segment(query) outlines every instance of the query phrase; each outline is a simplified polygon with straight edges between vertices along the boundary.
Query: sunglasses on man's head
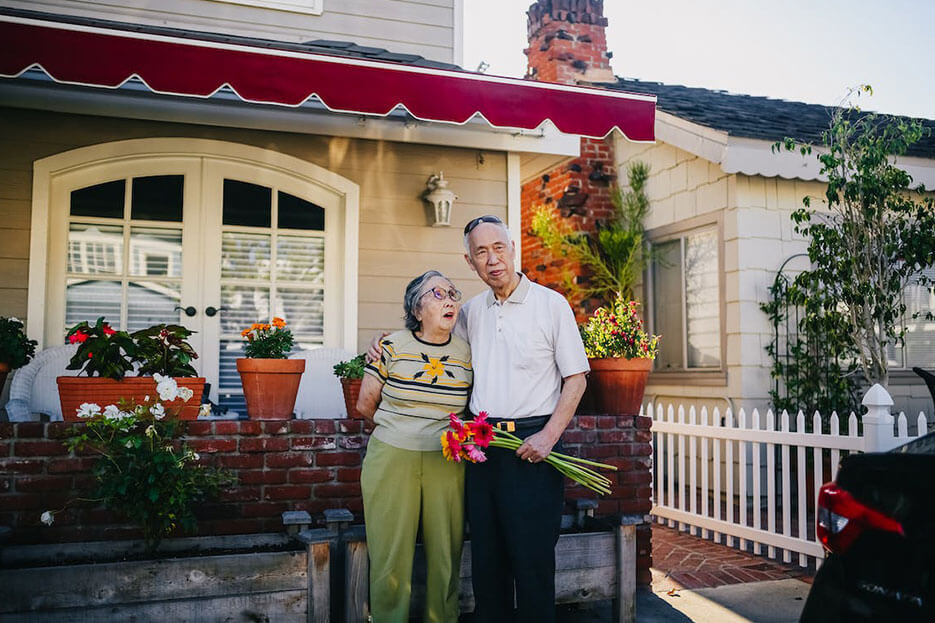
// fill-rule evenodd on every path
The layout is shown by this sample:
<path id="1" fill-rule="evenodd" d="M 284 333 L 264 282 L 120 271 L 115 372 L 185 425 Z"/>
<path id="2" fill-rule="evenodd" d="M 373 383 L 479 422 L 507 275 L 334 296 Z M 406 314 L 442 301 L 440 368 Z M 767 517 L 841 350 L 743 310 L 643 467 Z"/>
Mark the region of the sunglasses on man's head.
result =
<path id="1" fill-rule="evenodd" d="M 503 223 L 501 219 L 492 215 L 485 215 L 473 219 L 467 223 L 464 229 L 464 235 L 467 235 L 481 223 L 493 223 L 502 225 Z"/>
<path id="2" fill-rule="evenodd" d="M 432 293 L 435 299 L 442 301 L 448 298 L 454 302 L 460 301 L 462 297 L 462 293 L 455 288 L 450 288 L 446 290 L 437 287 L 433 287 L 422 294 L 421 296 L 425 296 L 427 294 Z"/>

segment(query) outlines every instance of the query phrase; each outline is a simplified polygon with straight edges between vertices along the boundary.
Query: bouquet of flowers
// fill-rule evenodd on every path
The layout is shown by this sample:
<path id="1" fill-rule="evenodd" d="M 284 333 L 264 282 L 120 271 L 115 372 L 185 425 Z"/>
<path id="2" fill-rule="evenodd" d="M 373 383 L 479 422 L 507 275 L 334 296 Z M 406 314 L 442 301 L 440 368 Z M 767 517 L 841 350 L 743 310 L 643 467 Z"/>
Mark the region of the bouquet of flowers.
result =
<path id="1" fill-rule="evenodd" d="M 481 411 L 474 420 L 463 421 L 453 414 L 449 415 L 450 422 L 449 427 L 441 436 L 442 451 L 446 459 L 456 462 L 466 461 L 474 463 L 485 462 L 487 457 L 482 449 L 492 446 L 514 451 L 524 443 L 522 439 L 508 432 L 496 428 L 487 421 L 488 414 Z M 610 493 L 611 481 L 589 467 L 593 467 L 615 471 L 615 466 L 600 463 L 551 451 L 545 461 L 574 481 L 603 495 Z"/>

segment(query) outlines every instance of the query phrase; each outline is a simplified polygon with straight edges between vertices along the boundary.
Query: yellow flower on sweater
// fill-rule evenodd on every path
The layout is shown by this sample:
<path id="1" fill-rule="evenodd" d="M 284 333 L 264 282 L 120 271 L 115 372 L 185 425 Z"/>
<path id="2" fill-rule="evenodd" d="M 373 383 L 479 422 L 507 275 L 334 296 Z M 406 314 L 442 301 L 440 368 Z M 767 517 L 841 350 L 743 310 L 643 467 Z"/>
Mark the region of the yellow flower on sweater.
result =
<path id="1" fill-rule="evenodd" d="M 429 358 L 429 362 L 424 365 L 423 368 L 428 374 L 434 377 L 438 377 L 444 373 L 444 365 L 439 358 Z"/>

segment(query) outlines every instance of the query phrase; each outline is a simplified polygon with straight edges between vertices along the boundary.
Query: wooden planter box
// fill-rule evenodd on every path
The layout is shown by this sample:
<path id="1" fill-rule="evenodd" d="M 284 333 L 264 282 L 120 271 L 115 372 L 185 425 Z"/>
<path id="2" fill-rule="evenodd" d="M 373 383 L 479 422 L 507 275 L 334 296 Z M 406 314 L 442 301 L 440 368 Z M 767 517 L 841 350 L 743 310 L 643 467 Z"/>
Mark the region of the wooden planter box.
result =
<path id="1" fill-rule="evenodd" d="M 132 560 L 143 550 L 140 542 L 103 542 L 7 547 L 0 551 L 0 584 L 3 594 L 0 604 L 0 621 L 59 622 L 103 620 L 142 621 L 328 621 L 327 589 L 330 560 L 328 538 L 303 543 L 284 535 L 239 535 L 235 536 L 168 539 L 159 546 L 161 558 Z"/>
<path id="2" fill-rule="evenodd" d="M 632 623 L 635 619 L 636 562 L 636 525 L 628 523 L 610 531 L 561 535 L 556 546 L 556 604 L 563 604 L 610 600 L 614 602 L 613 620 L 620 623 Z M 366 541 L 362 530 L 345 534 L 345 623 L 366 623 L 370 614 L 368 601 L 369 571 Z M 466 540 L 462 556 L 460 605 L 462 613 L 474 611 L 474 603 L 471 575 L 471 555 L 470 542 Z M 411 614 L 420 615 L 424 599 L 425 581 L 424 556 L 417 550 L 413 577 Z"/>

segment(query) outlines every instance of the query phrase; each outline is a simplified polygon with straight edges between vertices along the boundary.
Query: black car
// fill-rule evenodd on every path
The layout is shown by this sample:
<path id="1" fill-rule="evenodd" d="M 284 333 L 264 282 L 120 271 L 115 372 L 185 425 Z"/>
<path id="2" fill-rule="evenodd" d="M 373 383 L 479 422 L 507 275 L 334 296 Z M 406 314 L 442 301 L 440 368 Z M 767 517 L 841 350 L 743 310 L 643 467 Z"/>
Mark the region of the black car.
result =
<path id="1" fill-rule="evenodd" d="M 799 623 L 870 622 L 935 622 L 935 436 L 934 432 L 886 453 L 854 454 L 843 460 L 835 482 L 825 484 L 819 493 L 817 516 L 817 537 L 829 554 L 816 575 Z"/>

